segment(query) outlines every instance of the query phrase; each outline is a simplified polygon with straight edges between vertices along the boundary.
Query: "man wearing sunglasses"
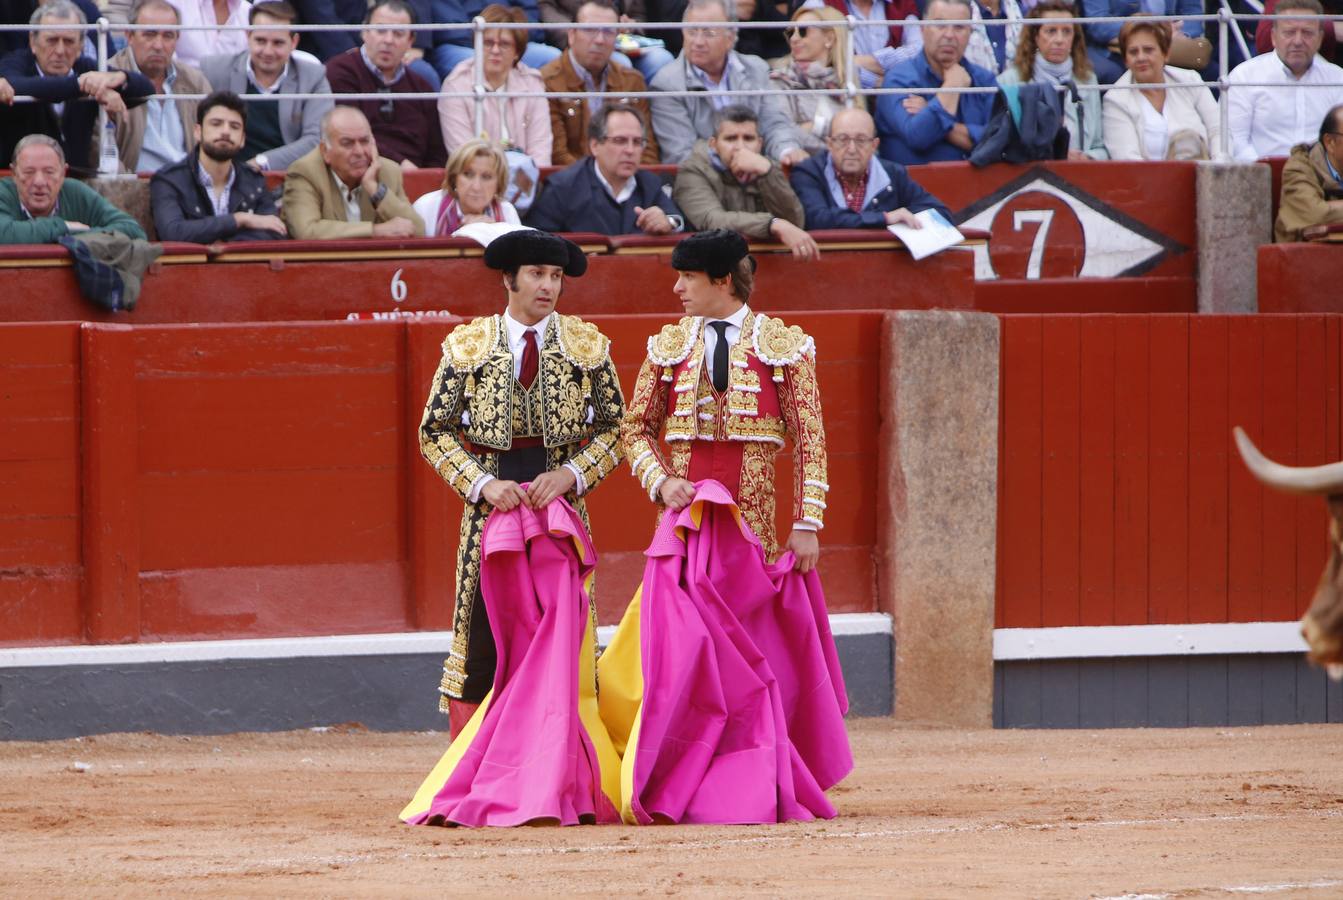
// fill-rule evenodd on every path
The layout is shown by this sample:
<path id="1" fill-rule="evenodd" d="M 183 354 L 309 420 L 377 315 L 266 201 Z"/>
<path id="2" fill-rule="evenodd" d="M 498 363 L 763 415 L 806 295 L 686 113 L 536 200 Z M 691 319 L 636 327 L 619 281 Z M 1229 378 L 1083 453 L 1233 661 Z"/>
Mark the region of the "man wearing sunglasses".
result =
<path id="1" fill-rule="evenodd" d="M 814 156 L 792 171 L 791 182 L 805 210 L 807 230 L 881 228 L 897 223 L 921 227 L 913 215 L 931 207 L 950 220 L 950 214 L 944 205 L 910 178 L 904 166 L 876 157 L 877 140 L 873 118 L 863 110 L 845 109 L 833 118 L 826 152 Z"/>
<path id="2" fill-rule="evenodd" d="M 445 166 L 447 157 L 434 99 L 416 100 L 393 100 L 390 95 L 406 93 L 435 94 L 437 89 L 404 62 L 414 42 L 414 32 L 407 27 L 417 23 L 416 15 L 406 0 L 379 0 L 366 17 L 361 46 L 340 53 L 326 63 L 327 78 L 334 93 L 375 93 L 389 95 L 379 100 L 343 101 L 361 110 L 370 123 L 381 156 L 401 165 L 403 169 Z"/>

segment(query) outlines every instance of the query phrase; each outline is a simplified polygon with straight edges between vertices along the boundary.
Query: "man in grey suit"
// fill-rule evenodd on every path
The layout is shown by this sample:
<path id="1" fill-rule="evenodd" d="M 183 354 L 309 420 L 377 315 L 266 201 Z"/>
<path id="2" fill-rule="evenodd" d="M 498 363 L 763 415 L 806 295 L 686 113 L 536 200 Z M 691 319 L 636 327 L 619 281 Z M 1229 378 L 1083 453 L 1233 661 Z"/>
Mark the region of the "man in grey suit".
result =
<path id="1" fill-rule="evenodd" d="M 683 19 L 684 44 L 680 55 L 655 75 L 650 86 L 655 91 L 704 91 L 704 97 L 654 97 L 651 101 L 653 128 L 661 148 L 662 163 L 680 163 L 690 155 L 697 141 L 713 137 L 713 110 L 735 104 L 745 105 L 757 113 L 765 154 L 781 162 L 798 163 L 808 158 L 801 148 L 801 139 L 780 94 L 741 96 L 727 93 L 732 90 L 763 90 L 771 88 L 768 63 L 758 57 L 735 52 L 736 28 L 698 24 L 737 20 L 736 4 L 718 0 L 689 0 Z"/>
<path id="2" fill-rule="evenodd" d="M 297 13 L 289 3 L 282 0 L 268 0 L 252 5 L 248 23 L 262 27 L 249 33 L 247 50 L 235 55 L 211 56 L 203 61 L 202 70 L 214 89 L 235 92 L 248 100 L 247 141 L 239 158 L 257 170 L 283 170 L 316 147 L 320 136 L 322 116 L 335 105 L 331 99 L 285 99 L 284 94 L 331 93 L 323 65 L 313 60 L 292 56 L 300 36 L 289 28 L 297 19 Z M 258 96 L 275 98 L 263 100 L 250 100 Z"/>

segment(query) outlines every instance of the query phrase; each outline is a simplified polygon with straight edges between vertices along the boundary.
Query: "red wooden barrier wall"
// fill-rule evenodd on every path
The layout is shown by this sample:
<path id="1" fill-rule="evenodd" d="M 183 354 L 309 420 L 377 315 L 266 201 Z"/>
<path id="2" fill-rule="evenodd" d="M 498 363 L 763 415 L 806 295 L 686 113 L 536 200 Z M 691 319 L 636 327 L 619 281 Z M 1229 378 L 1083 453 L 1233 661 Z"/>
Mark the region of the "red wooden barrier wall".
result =
<path id="1" fill-rule="evenodd" d="M 1285 621 L 1299 616 L 1321 572 L 1327 550 L 1325 512 L 1318 498 L 1294 498 L 1264 489 L 1244 470 L 1230 437 L 1231 426 L 1241 425 L 1267 454 L 1287 464 L 1314 465 L 1340 458 L 1341 317 L 1335 316 L 1008 316 L 1003 318 L 998 542 L 997 626 L 1003 627 L 1265 621 Z"/>
<path id="2" fill-rule="evenodd" d="M 129 327 L 65 324 L 0 325 L 0 643 L 29 644 L 350 633 L 449 627 L 458 500 L 419 457 L 414 435 L 447 323 L 339 323 Z M 868 475 L 875 468 L 877 355 L 880 313 L 790 315 L 816 337 L 833 449 L 831 482 L 836 496 L 822 540 L 831 607 L 842 612 L 873 609 L 875 507 Z M 598 588 L 602 622 L 615 622 L 638 580 L 655 510 L 623 468 L 593 493 L 593 530 L 602 560 Z M 667 317 L 635 316 L 596 320 L 610 336 L 624 386 L 631 389 L 645 340 Z M 779 481 L 781 496 L 792 496 L 786 457 Z"/>
<path id="3" fill-rule="evenodd" d="M 1260 312 L 1270 313 L 1329 312 L 1343 312 L 1343 292 L 1340 288 L 1339 278 L 1343 268 L 1343 244 L 1332 242 L 1270 244 L 1259 247 L 1257 257 L 1257 290 Z"/>

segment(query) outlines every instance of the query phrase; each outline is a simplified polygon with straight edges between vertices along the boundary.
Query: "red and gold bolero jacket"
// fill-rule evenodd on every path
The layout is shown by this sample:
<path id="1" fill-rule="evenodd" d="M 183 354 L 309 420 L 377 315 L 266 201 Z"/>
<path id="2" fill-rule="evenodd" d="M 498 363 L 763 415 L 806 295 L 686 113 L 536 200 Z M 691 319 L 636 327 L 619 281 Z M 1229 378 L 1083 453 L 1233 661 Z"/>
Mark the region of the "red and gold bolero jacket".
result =
<path id="1" fill-rule="evenodd" d="M 730 351 L 728 388 L 720 395 L 714 390 L 704 364 L 703 319 L 686 317 L 649 338 L 647 354 L 621 427 L 623 450 L 644 490 L 656 501 L 661 485 L 668 476 L 686 477 L 694 441 L 736 441 L 744 443 L 740 504 L 752 525 L 768 525 L 767 534 L 755 529 L 768 546 L 773 544 L 773 457 L 789 438 L 795 447 L 793 520 L 821 528 L 824 520 L 827 460 L 819 390 L 816 382 L 814 341 L 799 327 L 748 310 L 738 339 Z M 664 433 L 668 451 L 664 454 L 658 438 Z"/>

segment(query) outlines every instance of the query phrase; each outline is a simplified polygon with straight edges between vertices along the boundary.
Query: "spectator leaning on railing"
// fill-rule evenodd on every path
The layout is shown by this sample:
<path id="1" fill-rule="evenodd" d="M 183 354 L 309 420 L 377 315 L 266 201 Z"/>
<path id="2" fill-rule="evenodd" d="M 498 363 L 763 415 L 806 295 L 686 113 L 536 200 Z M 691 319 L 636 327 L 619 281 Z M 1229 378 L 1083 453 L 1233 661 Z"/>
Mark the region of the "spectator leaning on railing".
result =
<path id="1" fill-rule="evenodd" d="M 292 237 L 302 240 L 377 238 L 405 239 L 425 235 L 424 224 L 405 194 L 401 166 L 379 157 L 371 128 L 364 114 L 353 107 L 339 106 L 327 112 L 321 123 L 320 145 L 288 167 L 284 184 L 282 215 Z"/>
<path id="2" fill-rule="evenodd" d="M 798 259 L 813 259 L 820 255 L 814 240 L 802 229 L 805 213 L 781 166 L 763 155 L 757 116 L 749 107 L 738 105 L 715 111 L 715 134 L 706 142 L 699 142 L 691 156 L 678 167 L 673 197 L 685 216 L 689 227 L 696 230 L 731 229 L 757 241 L 776 240 L 786 245 Z"/>
<path id="3" fill-rule="evenodd" d="M 1167 55 L 1172 44 L 1169 23 L 1135 20 L 1124 24 L 1118 38 L 1128 70 L 1116 83 L 1117 87 L 1136 83 L 1140 89 L 1120 89 L 1107 91 L 1103 103 L 1104 138 L 1111 160 L 1208 159 L 1220 138 L 1220 119 L 1216 102 L 1197 72 L 1167 65 Z M 1167 85 L 1190 85 L 1170 89 Z"/>
<path id="4" fill-rule="evenodd" d="M 603 105 L 589 123 L 589 156 L 550 176 L 541 187 L 540 194 L 525 218 L 526 225 L 551 232 L 594 232 L 610 235 L 633 234 L 663 235 L 684 230 L 684 219 L 668 188 L 656 174 L 640 170 L 640 160 L 647 137 L 647 125 L 636 108 L 618 104 Z"/>
<path id="5" fill-rule="evenodd" d="M 325 71 L 333 93 L 437 93 L 437 86 L 428 83 L 404 62 L 413 42 L 413 32 L 407 28 L 366 29 L 362 33 L 362 45 L 341 53 L 327 62 Z M 442 167 L 447 158 L 437 113 L 436 98 L 421 100 L 341 100 L 342 104 L 354 106 L 362 111 L 371 124 L 378 146 L 379 154 L 401 164 L 403 168 Z M 367 16 L 367 25 L 409 26 L 417 22 L 413 7 L 405 0 L 378 0 Z"/>
<path id="6" fill-rule="evenodd" d="M 612 0 L 585 0 L 575 13 L 579 23 L 608 23 L 608 28 L 570 30 L 567 50 L 542 68 L 541 73 L 547 92 L 554 94 L 570 92 L 604 92 L 608 97 L 583 98 L 558 96 L 549 98 L 553 144 L 552 165 L 566 166 L 587 154 L 587 127 L 591 116 L 606 102 L 621 102 L 636 107 L 648 122 L 651 112 L 647 98 L 627 98 L 619 96 L 626 92 L 643 92 L 647 90 L 644 79 L 639 73 L 617 61 L 613 55 L 618 17 Z M 656 164 L 660 158 L 657 142 L 651 133 L 641 160 L 646 164 Z"/>
<path id="7" fill-rule="evenodd" d="M 293 56 L 299 35 L 291 30 L 297 15 L 292 6 L 282 0 L 269 0 L 252 6 L 249 22 L 258 28 L 249 33 L 247 49 L 232 56 L 212 56 L 205 61 L 201 69 L 214 89 L 269 99 L 249 101 L 247 144 L 241 155 L 244 161 L 261 170 L 282 171 L 317 145 L 322 117 L 333 107 L 332 99 L 287 99 L 285 94 L 330 94 L 330 89 L 323 66 L 312 59 Z"/>
<path id="8" fill-rule="evenodd" d="M 970 19 L 970 0 L 929 0 L 922 26 L 924 52 L 887 70 L 883 88 L 924 88 L 935 95 L 930 99 L 921 94 L 889 94 L 877 98 L 876 126 L 881 139 L 880 154 L 883 158 L 906 165 L 937 161 L 966 159 L 981 136 L 993 109 L 992 93 L 956 93 L 938 88 L 997 87 L 994 74 L 963 59 L 971 34 L 969 24 L 939 24 L 945 20 Z"/>
<path id="9" fill-rule="evenodd" d="M 712 110 L 739 102 L 752 108 L 758 116 L 767 156 L 792 165 L 808 157 L 801 147 L 801 139 L 778 92 L 733 97 L 728 91 L 769 89 L 769 65 L 761 58 L 737 53 L 733 48 L 736 38 L 736 28 L 701 24 L 736 20 L 736 4 L 724 5 L 724 0 L 688 0 L 684 16 L 684 43 L 680 57 L 659 71 L 651 85 L 654 91 L 679 92 L 689 91 L 702 92 L 702 96 L 658 96 L 652 100 L 653 128 L 661 148 L 663 162 L 678 163 L 690 155 L 696 141 L 713 135 Z"/>
<path id="10" fill-rule="evenodd" d="M 30 25 L 70 25 L 69 29 L 31 31 L 28 49 L 15 50 L 0 60 L 0 100 L 17 95 L 31 95 L 37 102 L 16 104 L 0 113 L 0 167 L 10 166 L 11 153 L 21 137 L 31 134 L 45 134 L 60 142 L 65 160 L 79 173 L 90 174 L 94 168 L 95 129 L 100 106 L 115 116 L 153 92 L 153 85 L 143 75 L 116 70 L 98 72 L 96 60 L 80 55 L 84 40 L 79 26 L 86 24 L 83 12 L 68 0 L 54 0 L 33 12 Z"/>
<path id="11" fill-rule="evenodd" d="M 1303 230 L 1310 226 L 1343 224 L 1343 132 L 1343 105 L 1337 105 L 1327 112 L 1320 127 L 1318 142 L 1295 146 L 1283 169 L 1281 198 L 1274 236 L 1276 242 L 1301 241 Z"/>
<path id="12" fill-rule="evenodd" d="M 205 98 L 197 108 L 197 119 L 193 125 L 194 149 L 181 161 L 161 168 L 150 180 L 151 208 L 159 240 L 211 244 L 222 241 L 272 240 L 285 238 L 288 231 L 278 215 L 278 207 L 262 173 L 235 161 L 246 141 L 246 106 L 236 94 L 218 91 Z"/>
<path id="13" fill-rule="evenodd" d="M 154 85 L 154 94 L 208 94 L 212 88 L 199 69 L 173 59 L 178 37 L 179 12 L 166 0 L 143 0 L 132 8 L 129 23 L 151 27 L 128 32 L 128 46 L 108 60 L 112 67 L 142 74 Z M 154 172 L 185 157 L 192 143 L 190 138 L 196 119 L 197 101 L 192 99 L 166 99 L 150 99 L 120 116 L 116 122 L 116 142 L 122 169 L 127 172 Z"/>
<path id="14" fill-rule="evenodd" d="M 1076 17 L 1076 9 L 1070 0 L 1040 0 L 1028 13 L 1014 60 L 998 78 L 998 84 L 1006 86 L 1036 83 L 1057 87 L 1068 85 L 1093 86 L 1097 84 L 1086 49 L 1081 27 L 1071 22 L 1050 21 Z M 1079 90 L 1081 113 L 1070 92 L 1063 95 L 1064 123 L 1069 133 L 1069 159 L 1107 159 L 1102 126 L 1102 98 L 1099 90 Z"/>
<path id="15" fill-rule="evenodd" d="M 252 4 L 246 0 L 169 0 L 179 11 L 184 29 L 179 39 L 176 55 L 179 61 L 202 68 L 205 60 L 210 56 L 235 54 L 246 50 L 248 46 L 248 33 L 235 27 L 248 24 Z M 229 27 L 208 27 L 199 31 L 188 26 L 233 26 Z"/>
<path id="16" fill-rule="evenodd" d="M 850 109 L 835 115 L 827 142 L 829 150 L 810 159 L 792 171 L 791 183 L 803 206 L 808 230 L 878 228 L 897 223 L 920 227 L 913 215 L 926 209 L 937 209 L 949 220 L 951 215 L 944 205 L 910 178 L 904 166 L 876 157 L 877 141 L 873 119 L 866 111 Z"/>
<path id="17" fill-rule="evenodd" d="M 1306 19 L 1280 19 L 1273 22 L 1272 37 L 1274 51 L 1250 59 L 1235 68 L 1228 77 L 1228 118 L 1232 155 L 1237 161 L 1250 162 L 1262 157 L 1286 155 L 1294 145 L 1310 142 L 1323 115 L 1343 97 L 1343 69 L 1317 56 L 1323 39 L 1322 21 Z M 1323 14 L 1319 0 L 1280 0 L 1275 11 L 1279 14 Z M 1253 84 L 1268 84 L 1274 86 L 1256 88 Z"/>
<path id="18" fill-rule="evenodd" d="M 147 236 L 134 218 L 116 207 L 91 188 L 79 181 L 67 180 L 65 156 L 59 143 L 48 135 L 34 134 L 22 138 L 15 148 L 12 177 L 0 180 L 0 244 L 31 244 L 54 243 L 61 237 L 87 231 L 111 231 L 142 240 Z"/>

